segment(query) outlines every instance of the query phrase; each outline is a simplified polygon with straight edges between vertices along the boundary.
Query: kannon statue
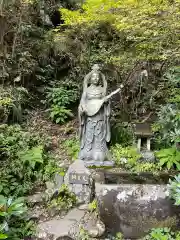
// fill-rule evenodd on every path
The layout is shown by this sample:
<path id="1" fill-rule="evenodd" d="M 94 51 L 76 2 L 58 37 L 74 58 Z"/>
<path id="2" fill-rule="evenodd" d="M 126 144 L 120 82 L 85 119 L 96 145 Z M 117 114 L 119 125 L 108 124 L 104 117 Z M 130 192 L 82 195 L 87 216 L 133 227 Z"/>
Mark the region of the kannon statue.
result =
<path id="1" fill-rule="evenodd" d="M 120 91 L 120 88 L 115 91 L 107 96 L 107 82 L 104 75 L 100 71 L 99 67 L 96 63 L 93 67 L 91 72 L 85 76 L 84 81 L 83 91 L 81 99 L 78 110 L 79 116 L 80 127 L 79 131 L 80 135 L 80 146 L 79 159 L 85 161 L 87 165 L 112 165 L 112 162 L 109 156 L 107 145 L 111 138 L 110 125 L 109 121 L 111 108 L 110 107 L 110 97 Z"/>

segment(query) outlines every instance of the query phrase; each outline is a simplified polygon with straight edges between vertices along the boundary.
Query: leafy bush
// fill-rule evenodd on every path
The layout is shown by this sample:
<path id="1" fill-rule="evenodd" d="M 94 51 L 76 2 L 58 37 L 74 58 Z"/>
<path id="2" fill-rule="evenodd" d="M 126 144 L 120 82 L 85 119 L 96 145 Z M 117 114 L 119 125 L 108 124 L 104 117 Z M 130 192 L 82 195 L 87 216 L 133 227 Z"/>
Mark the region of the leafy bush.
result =
<path id="1" fill-rule="evenodd" d="M 155 229 L 152 229 L 150 233 L 144 238 L 142 239 L 145 240 L 179 240 L 179 232 L 175 233 L 173 231 L 172 232 L 170 228 L 159 228 Z"/>
<path id="2" fill-rule="evenodd" d="M 159 151 L 155 153 L 157 158 L 160 160 L 159 163 L 160 167 L 166 167 L 169 171 L 172 168 L 180 170 L 180 151 L 179 151 L 174 147 L 167 149 L 162 149 Z"/>
<path id="3" fill-rule="evenodd" d="M 0 224 L 1 228 L 0 235 L 0 239 L 21 239 L 30 235 L 33 231 L 33 222 L 29 221 L 27 225 L 27 208 L 24 203 L 24 199 L 22 198 L 16 198 L 18 199 L 11 198 L 7 198 L 2 195 L 0 195 Z M 21 224 L 21 228 L 19 228 L 20 226 Z"/>
<path id="4" fill-rule="evenodd" d="M 77 92 L 74 90 L 68 90 L 64 87 L 60 87 L 58 88 L 53 88 L 49 89 L 49 91 L 47 95 L 47 102 L 50 106 L 49 113 L 50 111 L 50 118 L 57 123 L 64 123 L 67 118 L 72 117 L 73 117 L 73 115 L 70 109 L 67 108 L 70 107 L 70 104 L 75 102 L 77 99 Z"/>
<path id="5" fill-rule="evenodd" d="M 13 195 L 17 196 L 21 196 L 25 194 L 31 190 L 35 185 L 38 186 L 43 184 L 44 180 L 54 173 L 55 169 L 55 165 L 54 160 L 50 158 L 49 154 L 45 149 L 45 143 L 42 139 L 38 134 L 32 134 L 28 132 L 23 131 L 20 126 L 16 125 L 12 126 L 4 125 L 0 125 L 0 156 L 1 160 L 0 171 L 0 193 L 6 196 Z"/>
<path id="6" fill-rule="evenodd" d="M 178 205 L 179 207 L 180 203 L 180 174 L 176 176 L 175 177 L 172 181 L 170 178 L 169 183 L 167 187 L 168 187 L 169 194 L 170 192 L 170 197 L 175 200 L 175 205 Z"/>

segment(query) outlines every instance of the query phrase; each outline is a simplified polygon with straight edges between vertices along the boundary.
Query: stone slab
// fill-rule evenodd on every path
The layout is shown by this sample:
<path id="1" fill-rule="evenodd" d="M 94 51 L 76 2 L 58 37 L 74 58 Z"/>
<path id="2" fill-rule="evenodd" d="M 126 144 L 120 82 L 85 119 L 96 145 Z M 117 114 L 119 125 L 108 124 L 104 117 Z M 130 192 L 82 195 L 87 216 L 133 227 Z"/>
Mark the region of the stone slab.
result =
<path id="1" fill-rule="evenodd" d="M 86 167 L 83 161 L 79 160 L 76 160 L 73 164 L 69 166 L 68 170 L 64 178 L 64 183 L 68 186 L 69 190 L 75 194 L 77 198 L 77 200 L 79 204 L 88 203 L 92 200 L 93 193 L 94 189 L 93 190 L 94 185 L 94 181 L 92 177 L 91 171 L 87 168 Z"/>

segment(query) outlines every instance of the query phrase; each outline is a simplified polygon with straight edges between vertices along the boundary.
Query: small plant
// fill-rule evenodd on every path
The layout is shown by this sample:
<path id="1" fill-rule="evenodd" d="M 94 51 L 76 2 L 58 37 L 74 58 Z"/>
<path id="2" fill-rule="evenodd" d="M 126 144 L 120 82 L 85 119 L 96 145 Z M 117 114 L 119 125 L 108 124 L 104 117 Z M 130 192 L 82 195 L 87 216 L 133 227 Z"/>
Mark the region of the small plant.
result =
<path id="1" fill-rule="evenodd" d="M 79 141 L 75 138 L 71 138 L 73 139 L 68 139 L 63 142 L 63 145 L 67 151 L 67 153 L 72 160 L 76 160 L 78 158 L 79 148 Z"/>
<path id="2" fill-rule="evenodd" d="M 90 204 L 89 202 L 88 209 L 91 213 L 92 212 L 96 211 L 98 207 L 98 203 L 97 200 L 93 200 Z"/>
<path id="3" fill-rule="evenodd" d="M 169 180 L 168 189 L 170 196 L 174 201 L 175 199 L 175 205 L 178 205 L 179 207 L 180 203 L 180 174 L 176 176 L 175 177 L 172 181 L 171 179 Z"/>
<path id="4" fill-rule="evenodd" d="M 115 240 L 123 240 L 124 239 L 122 233 L 120 233 L 120 232 L 116 234 Z"/>
<path id="5" fill-rule="evenodd" d="M 111 151 L 114 158 L 115 162 L 117 166 L 126 166 L 128 169 L 131 168 L 137 164 L 137 162 L 141 157 L 142 156 L 138 153 L 136 148 L 130 147 L 123 148 L 121 145 L 117 144 L 116 145 L 111 147 Z"/>
<path id="6" fill-rule="evenodd" d="M 90 238 L 86 230 L 83 230 L 85 229 L 81 227 L 80 230 L 78 238 L 80 240 L 90 240 Z"/>
<path id="7" fill-rule="evenodd" d="M 60 87 L 56 88 L 50 88 L 48 89 L 49 91 L 47 95 L 47 99 L 46 101 L 50 107 L 49 110 L 50 114 L 50 118 L 57 123 L 64 123 L 69 117 L 73 117 L 73 115 L 70 109 L 70 104 L 74 103 L 77 99 L 77 94 L 76 90 L 71 90 L 64 87 Z"/>
<path id="8" fill-rule="evenodd" d="M 53 105 L 50 109 L 50 116 L 51 120 L 56 122 L 57 124 L 59 123 L 63 124 L 61 123 L 65 123 L 65 119 L 66 121 L 69 117 L 73 117 L 73 115 L 70 109 L 66 109 L 66 108 L 61 106 L 61 107 L 56 106 L 58 105 Z"/>
<path id="9" fill-rule="evenodd" d="M 119 232 L 115 235 L 117 236 L 114 236 L 108 235 L 108 239 L 111 240 L 124 240 L 123 234 L 120 232 Z"/>
<path id="10" fill-rule="evenodd" d="M 74 193 L 70 192 L 67 186 L 63 184 L 60 189 L 59 188 L 58 194 L 56 198 L 52 199 L 49 205 L 49 208 L 54 208 L 58 210 L 59 211 L 65 210 L 66 211 L 73 207 L 76 203 L 77 201 L 76 197 Z"/>
<path id="11" fill-rule="evenodd" d="M 159 150 L 161 151 L 156 152 L 156 156 L 160 161 L 159 163 L 160 167 L 166 167 L 169 171 L 172 167 L 173 168 L 180 170 L 180 151 L 179 151 L 174 147 L 166 149 Z"/>
<path id="12" fill-rule="evenodd" d="M 172 232 L 170 228 L 158 228 L 156 229 L 152 229 L 150 233 L 144 238 L 142 239 L 145 240 L 179 240 L 179 232 L 176 233 Z"/>

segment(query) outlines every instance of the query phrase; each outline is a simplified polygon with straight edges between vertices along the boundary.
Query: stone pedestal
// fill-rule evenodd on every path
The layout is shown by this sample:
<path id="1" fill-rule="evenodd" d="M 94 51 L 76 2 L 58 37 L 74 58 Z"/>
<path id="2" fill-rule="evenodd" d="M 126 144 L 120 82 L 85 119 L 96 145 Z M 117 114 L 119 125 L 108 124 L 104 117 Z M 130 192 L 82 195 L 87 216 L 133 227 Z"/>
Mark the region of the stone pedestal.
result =
<path id="1" fill-rule="evenodd" d="M 80 160 L 76 160 L 69 168 L 64 178 L 64 183 L 68 186 L 69 190 L 73 192 L 76 196 L 79 204 L 88 203 L 90 203 L 93 197 L 94 189 L 94 183 L 90 170 L 86 168 L 84 162 Z"/>

